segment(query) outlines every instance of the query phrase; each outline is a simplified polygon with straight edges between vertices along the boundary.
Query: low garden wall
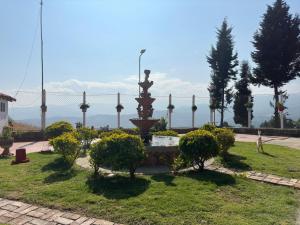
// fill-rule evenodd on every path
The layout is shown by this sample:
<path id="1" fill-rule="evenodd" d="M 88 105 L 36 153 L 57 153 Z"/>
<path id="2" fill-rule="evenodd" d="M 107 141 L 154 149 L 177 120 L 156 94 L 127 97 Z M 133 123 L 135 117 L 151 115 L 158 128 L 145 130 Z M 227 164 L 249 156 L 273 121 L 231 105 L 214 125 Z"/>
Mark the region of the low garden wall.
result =
<path id="1" fill-rule="evenodd" d="M 179 154 L 179 151 L 178 146 L 146 146 L 146 154 L 147 154 L 146 158 L 143 162 L 142 165 L 147 166 L 171 166 L 173 163 L 175 159 Z"/>
<path id="2" fill-rule="evenodd" d="M 288 129 L 270 128 L 231 128 L 233 129 L 235 133 L 244 134 L 250 134 L 257 135 L 259 130 L 261 131 L 261 135 L 272 136 L 276 136 L 295 137 L 300 137 L 300 129 Z"/>
<path id="3" fill-rule="evenodd" d="M 251 134 L 256 135 L 258 134 L 258 130 L 260 130 L 262 135 L 271 136 L 276 136 L 295 137 L 300 137 L 300 129 L 290 129 L 270 128 L 231 128 L 229 129 L 233 129 L 234 132 L 240 134 Z M 199 128 L 172 128 L 172 130 L 173 130 L 180 134 L 184 134 L 197 129 Z"/>
<path id="4" fill-rule="evenodd" d="M 14 141 L 17 142 L 31 142 L 42 141 L 46 141 L 47 139 L 44 133 L 45 132 L 39 131 L 23 131 L 21 132 L 13 132 Z"/>

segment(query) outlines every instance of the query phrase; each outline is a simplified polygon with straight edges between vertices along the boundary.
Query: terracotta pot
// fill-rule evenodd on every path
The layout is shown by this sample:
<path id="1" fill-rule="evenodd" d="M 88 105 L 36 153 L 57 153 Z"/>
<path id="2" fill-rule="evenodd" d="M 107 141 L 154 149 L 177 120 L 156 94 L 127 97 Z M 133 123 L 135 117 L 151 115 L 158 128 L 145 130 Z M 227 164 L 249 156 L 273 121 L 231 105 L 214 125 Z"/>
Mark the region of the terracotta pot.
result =
<path id="1" fill-rule="evenodd" d="M 11 136 L 11 138 L 5 138 L 1 137 L 0 140 L 0 146 L 5 150 L 2 152 L 2 156 L 6 156 L 11 154 L 9 154 L 9 149 L 13 144 L 14 140 Z"/>

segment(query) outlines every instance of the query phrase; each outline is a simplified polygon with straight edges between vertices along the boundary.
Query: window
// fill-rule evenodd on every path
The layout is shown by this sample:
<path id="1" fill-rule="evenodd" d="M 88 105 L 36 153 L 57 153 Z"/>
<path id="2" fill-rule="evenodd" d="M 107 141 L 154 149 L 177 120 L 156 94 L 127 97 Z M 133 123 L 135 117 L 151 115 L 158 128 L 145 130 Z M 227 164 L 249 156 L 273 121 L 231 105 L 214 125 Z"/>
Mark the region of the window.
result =
<path id="1" fill-rule="evenodd" d="M 5 111 L 6 105 L 6 104 L 2 102 L 1 102 L 0 106 L 0 110 L 1 112 L 5 112 L 6 110 Z"/>

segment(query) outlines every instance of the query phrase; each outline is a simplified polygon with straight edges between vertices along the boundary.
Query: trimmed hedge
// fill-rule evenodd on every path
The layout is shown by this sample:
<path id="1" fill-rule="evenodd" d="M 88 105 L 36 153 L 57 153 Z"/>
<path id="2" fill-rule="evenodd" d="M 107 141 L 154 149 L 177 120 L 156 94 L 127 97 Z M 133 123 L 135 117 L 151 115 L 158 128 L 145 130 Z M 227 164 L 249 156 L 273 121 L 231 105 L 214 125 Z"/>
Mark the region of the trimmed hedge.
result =
<path id="1" fill-rule="evenodd" d="M 136 169 L 141 163 L 145 157 L 145 152 L 144 145 L 140 137 L 124 133 L 119 134 L 113 134 L 110 136 L 105 137 L 96 143 L 92 145 L 90 154 L 91 158 L 91 162 L 96 174 L 101 165 L 109 167 L 115 170 L 121 170 L 125 169 L 129 171 L 131 178 L 134 178 L 134 174 Z"/>
<path id="2" fill-rule="evenodd" d="M 176 131 L 170 130 L 166 130 L 164 131 L 160 131 L 154 132 L 151 134 L 158 136 L 169 136 L 178 137 L 178 133 Z"/>
<path id="3" fill-rule="evenodd" d="M 74 131 L 74 129 L 71 123 L 64 121 L 58 121 L 48 126 L 45 131 L 48 138 L 54 138 L 59 136 L 63 134 L 64 133 L 70 132 Z"/>
<path id="4" fill-rule="evenodd" d="M 187 162 L 192 165 L 197 165 L 200 171 L 204 170 L 204 162 L 209 159 L 213 157 L 218 155 L 219 150 L 219 146 L 215 136 L 210 132 L 209 131 L 201 130 L 197 130 L 188 133 L 180 138 L 179 144 L 180 154 L 183 159 Z"/>

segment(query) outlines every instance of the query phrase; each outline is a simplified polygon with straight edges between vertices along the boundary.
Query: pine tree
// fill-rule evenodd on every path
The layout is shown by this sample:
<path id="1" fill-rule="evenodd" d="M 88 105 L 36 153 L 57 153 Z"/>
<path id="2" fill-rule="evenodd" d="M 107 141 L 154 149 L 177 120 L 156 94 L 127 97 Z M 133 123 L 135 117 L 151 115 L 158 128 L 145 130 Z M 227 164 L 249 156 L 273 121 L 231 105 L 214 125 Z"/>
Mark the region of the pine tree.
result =
<path id="1" fill-rule="evenodd" d="M 234 103 L 233 107 L 234 115 L 234 122 L 241 125 L 245 127 L 248 125 L 248 108 L 252 108 L 253 106 L 253 100 L 252 93 L 249 87 L 250 83 L 251 72 L 250 69 L 248 62 L 244 61 L 243 61 L 241 65 L 240 74 L 240 80 L 235 83 L 235 86 L 236 92 L 234 95 Z M 251 120 L 253 117 L 253 111 L 251 111 Z M 251 97 L 251 101 L 249 103 L 249 96 Z"/>
<path id="2" fill-rule="evenodd" d="M 280 123 L 278 110 L 277 106 L 279 101 L 280 88 L 298 76 L 300 76 L 300 28 L 300 20 L 298 16 L 289 14 L 289 7 L 284 0 L 277 0 L 272 6 L 268 6 L 267 10 L 263 17 L 259 30 L 255 34 L 253 43 L 255 50 L 252 54 L 253 61 L 257 64 L 252 78 L 252 83 L 256 85 L 263 85 L 274 89 L 274 98 L 275 102 L 274 107 L 274 118 L 276 126 L 278 128 Z"/>
<path id="3" fill-rule="evenodd" d="M 209 64 L 212 71 L 211 80 L 210 84 L 209 89 L 211 96 L 214 100 L 214 108 L 220 111 L 221 117 L 220 122 L 220 126 L 223 126 L 224 118 L 224 112 L 228 106 L 231 102 L 233 97 L 232 88 L 227 87 L 230 81 L 235 79 L 237 72 L 234 68 L 238 65 L 237 54 L 238 53 L 234 53 L 234 44 L 232 34 L 232 28 L 228 26 L 226 18 L 224 19 L 221 28 L 217 30 L 217 40 L 216 47 L 212 46 L 210 54 L 207 58 Z"/>

